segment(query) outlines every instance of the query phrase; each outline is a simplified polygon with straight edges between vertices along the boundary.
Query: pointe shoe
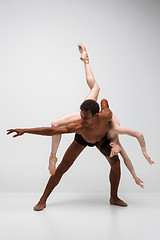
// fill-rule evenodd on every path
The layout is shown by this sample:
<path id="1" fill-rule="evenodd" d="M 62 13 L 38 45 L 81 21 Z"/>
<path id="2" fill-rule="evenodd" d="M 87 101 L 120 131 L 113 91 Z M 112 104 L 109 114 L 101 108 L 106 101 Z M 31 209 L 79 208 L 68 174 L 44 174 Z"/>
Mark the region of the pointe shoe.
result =
<path id="1" fill-rule="evenodd" d="M 34 206 L 34 211 L 42 211 L 45 207 L 46 209 L 46 203 L 41 203 L 39 202 L 38 204 Z"/>
<path id="2" fill-rule="evenodd" d="M 57 159 L 56 155 L 51 153 L 49 160 L 49 164 L 48 168 L 51 175 L 54 175 L 56 170 L 56 163 L 58 159 Z"/>
<path id="3" fill-rule="evenodd" d="M 81 55 L 80 59 L 85 63 L 87 63 L 85 64 L 89 63 L 89 59 L 86 48 L 85 47 L 83 44 L 79 44 L 78 47 Z"/>

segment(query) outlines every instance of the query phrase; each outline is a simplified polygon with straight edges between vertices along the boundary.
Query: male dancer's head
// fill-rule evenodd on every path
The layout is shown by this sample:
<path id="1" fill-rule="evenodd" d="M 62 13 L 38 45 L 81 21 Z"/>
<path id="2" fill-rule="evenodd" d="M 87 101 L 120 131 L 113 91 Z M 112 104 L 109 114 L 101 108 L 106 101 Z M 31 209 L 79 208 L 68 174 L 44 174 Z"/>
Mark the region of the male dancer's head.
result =
<path id="1" fill-rule="evenodd" d="M 80 112 L 82 123 L 85 127 L 87 127 L 93 124 L 95 120 L 96 120 L 100 109 L 99 104 L 95 101 L 91 99 L 87 99 L 89 100 L 86 100 L 82 103 L 80 107 L 81 113 Z"/>

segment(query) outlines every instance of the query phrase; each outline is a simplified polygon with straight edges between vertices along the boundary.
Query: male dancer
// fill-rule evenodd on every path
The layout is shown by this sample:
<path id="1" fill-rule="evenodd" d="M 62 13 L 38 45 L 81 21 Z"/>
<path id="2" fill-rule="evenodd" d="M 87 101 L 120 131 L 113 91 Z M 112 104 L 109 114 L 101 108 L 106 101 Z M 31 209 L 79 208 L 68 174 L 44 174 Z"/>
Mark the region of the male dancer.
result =
<path id="1" fill-rule="evenodd" d="M 100 151 L 108 160 L 111 166 L 110 176 L 111 190 L 111 194 L 110 203 L 116 205 L 123 206 L 127 206 L 127 204 L 118 198 L 117 194 L 120 177 L 120 162 L 117 154 L 112 157 L 109 157 L 111 148 L 109 144 L 110 142 L 107 136 L 108 131 L 109 127 L 109 123 L 112 118 L 112 113 L 109 108 L 107 100 L 103 99 L 101 102 L 101 111 L 99 111 L 99 106 L 97 102 L 89 99 L 85 101 L 81 104 L 80 109 L 81 120 L 76 121 L 65 126 L 57 127 L 46 127 L 26 129 L 9 129 L 7 134 L 15 132 L 17 133 L 12 137 L 16 137 L 24 134 L 25 133 L 41 135 L 50 136 L 58 134 L 71 133 L 76 133 L 75 138 L 71 145 L 67 150 L 61 162 L 56 170 L 55 175 L 51 176 L 44 192 L 38 204 L 34 208 L 34 210 L 43 210 L 46 205 L 46 201 L 48 197 L 52 191 L 59 182 L 64 173 L 69 169 L 79 154 L 83 151 L 86 146 L 96 146 Z"/>
<path id="2" fill-rule="evenodd" d="M 66 126 L 58 127 L 48 127 L 25 129 L 13 129 L 7 130 L 9 134 L 15 132 L 17 133 L 12 137 L 17 137 L 26 133 L 42 135 L 50 136 L 58 134 L 71 133 L 75 132 L 77 134 L 74 140 L 67 150 L 61 162 L 56 170 L 55 175 L 51 176 L 48 183 L 46 188 L 38 204 L 34 208 L 34 210 L 43 210 L 46 205 L 46 201 L 48 197 L 52 191 L 59 182 L 64 173 L 69 169 L 79 154 L 83 151 L 86 146 L 96 146 L 103 154 L 103 149 L 106 146 L 101 147 L 102 143 L 106 141 L 105 146 L 107 143 L 107 139 L 106 135 L 108 131 L 109 127 L 109 123 L 112 117 L 112 114 L 108 107 L 108 102 L 104 98 L 101 102 L 101 110 L 99 113 L 99 106 L 97 102 L 93 100 L 87 100 L 83 102 L 80 108 L 81 110 L 81 120 L 76 121 Z M 106 157 L 111 165 L 110 177 L 111 189 L 111 194 L 110 203 L 121 206 L 127 206 L 127 204 L 118 198 L 117 194 L 120 177 L 120 162 L 117 154 L 111 158 Z"/>

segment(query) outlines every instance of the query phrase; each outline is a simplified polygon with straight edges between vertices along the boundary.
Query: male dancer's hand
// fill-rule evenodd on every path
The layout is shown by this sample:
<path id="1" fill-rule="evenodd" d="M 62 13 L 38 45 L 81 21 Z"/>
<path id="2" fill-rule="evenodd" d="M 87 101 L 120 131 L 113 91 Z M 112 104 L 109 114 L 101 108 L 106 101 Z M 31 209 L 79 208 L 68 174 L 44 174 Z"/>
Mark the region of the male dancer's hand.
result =
<path id="1" fill-rule="evenodd" d="M 18 133 L 12 136 L 15 137 L 16 137 L 24 134 L 25 132 L 25 130 L 23 129 L 8 129 L 7 132 L 8 130 L 7 135 L 8 135 L 14 132 Z"/>

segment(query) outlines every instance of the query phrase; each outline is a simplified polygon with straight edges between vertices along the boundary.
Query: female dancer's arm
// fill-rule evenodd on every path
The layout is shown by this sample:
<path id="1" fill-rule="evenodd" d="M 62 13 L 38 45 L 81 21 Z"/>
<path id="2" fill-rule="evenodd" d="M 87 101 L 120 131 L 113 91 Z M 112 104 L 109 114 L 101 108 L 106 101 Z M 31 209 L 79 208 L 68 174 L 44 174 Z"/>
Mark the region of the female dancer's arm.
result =
<path id="1" fill-rule="evenodd" d="M 145 140 L 143 134 L 134 130 L 127 128 L 119 126 L 117 126 L 116 129 L 115 128 L 117 134 L 126 134 L 133 137 L 137 138 L 138 141 L 141 147 L 142 152 L 144 156 L 150 164 L 154 164 L 154 163 L 151 159 L 146 152 L 146 145 Z"/>
<path id="2" fill-rule="evenodd" d="M 115 129 L 116 134 L 124 134 L 137 138 L 138 141 L 141 147 L 142 152 L 144 156 L 150 164 L 154 164 L 154 163 L 151 159 L 146 152 L 146 145 L 144 137 L 142 133 L 136 131 L 125 127 L 121 127 L 119 122 L 115 115 L 112 112 L 112 124 L 114 131 Z"/>
<path id="3" fill-rule="evenodd" d="M 123 159 L 126 166 L 130 172 L 134 179 L 137 185 L 141 186 L 142 188 L 144 187 L 143 182 L 140 178 L 138 178 L 136 174 L 133 166 L 131 161 L 128 156 L 121 144 L 120 143 L 121 149 L 122 149 L 120 153 Z"/>

